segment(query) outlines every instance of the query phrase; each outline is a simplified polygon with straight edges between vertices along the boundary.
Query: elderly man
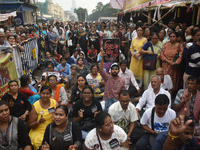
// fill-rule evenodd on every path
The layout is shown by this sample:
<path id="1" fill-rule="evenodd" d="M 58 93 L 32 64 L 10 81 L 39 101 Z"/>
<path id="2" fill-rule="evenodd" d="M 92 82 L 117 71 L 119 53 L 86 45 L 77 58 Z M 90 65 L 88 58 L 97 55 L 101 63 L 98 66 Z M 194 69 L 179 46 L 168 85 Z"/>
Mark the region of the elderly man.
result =
<path id="1" fill-rule="evenodd" d="M 12 53 L 13 48 L 11 46 L 6 39 L 4 31 L 1 27 L 0 29 L 0 48 L 1 46 L 0 50 L 2 50 L 8 53 Z"/>
<path id="2" fill-rule="evenodd" d="M 166 90 L 171 94 L 172 94 L 172 91 L 173 85 L 171 77 L 169 75 L 165 75 L 165 70 L 162 68 L 160 67 L 156 69 L 156 75 L 160 76 L 161 80 L 161 87 Z M 148 88 L 152 88 L 151 85 L 151 84 L 150 82 Z"/>
<path id="3" fill-rule="evenodd" d="M 151 84 L 152 88 L 145 90 L 136 107 L 137 112 L 141 111 L 143 106 L 146 104 L 146 108 L 144 108 L 145 110 L 151 107 L 154 107 L 155 103 L 155 99 L 157 95 L 162 94 L 166 94 L 169 99 L 169 105 L 167 106 L 171 107 L 171 96 L 169 92 L 165 90 L 160 86 L 161 84 L 161 80 L 160 76 L 156 75 L 153 75 L 151 78 Z"/>

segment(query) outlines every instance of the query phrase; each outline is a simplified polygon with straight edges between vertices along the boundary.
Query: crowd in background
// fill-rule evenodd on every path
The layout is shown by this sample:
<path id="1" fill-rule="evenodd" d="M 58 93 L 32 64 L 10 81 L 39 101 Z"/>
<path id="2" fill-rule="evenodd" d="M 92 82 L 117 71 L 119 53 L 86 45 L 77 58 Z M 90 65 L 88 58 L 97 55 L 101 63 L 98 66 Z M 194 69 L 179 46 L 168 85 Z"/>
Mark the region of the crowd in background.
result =
<path id="1" fill-rule="evenodd" d="M 119 23 L 111 21 L 99 22 L 57 22 L 54 24 L 46 23 L 15 26 L 12 31 L 8 22 L 4 22 L 3 26 L 0 30 L 0 46 L 10 47 L 2 51 L 12 54 L 13 46 L 17 46 L 23 53 L 24 49 L 21 43 L 30 38 L 45 38 L 45 59 L 43 63 L 44 68 L 41 75 L 38 76 L 38 82 L 33 84 L 30 76 L 26 75 L 21 76 L 19 85 L 18 81 L 12 80 L 8 83 L 9 91 L 2 98 L 0 102 L 0 149 L 17 149 L 20 147 L 26 150 L 34 149 L 49 150 L 66 149 L 70 150 L 79 149 L 84 149 L 88 150 L 97 149 L 101 150 L 114 149 L 160 150 L 163 149 L 170 150 L 176 148 L 177 150 L 188 149 L 195 149 L 200 142 L 199 126 L 200 122 L 200 95 L 199 88 L 200 66 L 200 25 L 189 25 L 185 22 L 181 23 L 177 23 L 175 19 L 171 19 L 168 24 L 168 28 L 156 25 L 150 28 L 150 25 L 141 21 L 125 23 Z M 120 39 L 119 50 L 119 62 L 104 62 L 103 58 L 106 54 L 103 43 L 103 39 Z"/>

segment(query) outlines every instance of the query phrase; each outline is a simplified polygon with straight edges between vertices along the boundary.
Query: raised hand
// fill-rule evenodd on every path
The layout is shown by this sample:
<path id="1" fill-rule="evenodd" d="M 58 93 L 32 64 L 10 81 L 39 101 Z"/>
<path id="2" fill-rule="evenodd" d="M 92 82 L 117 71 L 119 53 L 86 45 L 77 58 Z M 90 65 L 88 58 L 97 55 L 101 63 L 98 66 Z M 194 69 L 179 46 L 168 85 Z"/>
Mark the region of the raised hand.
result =
<path id="1" fill-rule="evenodd" d="M 79 117 L 82 118 L 83 118 L 83 111 L 80 109 L 78 112 Z"/>
<path id="2" fill-rule="evenodd" d="M 185 130 L 192 121 L 193 120 L 188 120 L 188 121 L 184 123 L 184 120 L 186 112 L 187 111 L 186 108 L 185 108 L 182 115 L 179 115 L 178 117 L 171 121 L 170 130 L 170 134 L 174 136 L 178 136 L 185 131 Z"/>

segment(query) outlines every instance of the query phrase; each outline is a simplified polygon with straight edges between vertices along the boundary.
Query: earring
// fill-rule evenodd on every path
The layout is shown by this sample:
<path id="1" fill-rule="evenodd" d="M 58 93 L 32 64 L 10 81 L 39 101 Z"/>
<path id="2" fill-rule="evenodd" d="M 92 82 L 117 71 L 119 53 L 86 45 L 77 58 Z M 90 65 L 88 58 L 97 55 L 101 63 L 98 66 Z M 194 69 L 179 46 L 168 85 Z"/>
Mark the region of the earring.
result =
<path id="1" fill-rule="evenodd" d="M 99 129 L 100 131 L 102 130 L 100 129 Z"/>

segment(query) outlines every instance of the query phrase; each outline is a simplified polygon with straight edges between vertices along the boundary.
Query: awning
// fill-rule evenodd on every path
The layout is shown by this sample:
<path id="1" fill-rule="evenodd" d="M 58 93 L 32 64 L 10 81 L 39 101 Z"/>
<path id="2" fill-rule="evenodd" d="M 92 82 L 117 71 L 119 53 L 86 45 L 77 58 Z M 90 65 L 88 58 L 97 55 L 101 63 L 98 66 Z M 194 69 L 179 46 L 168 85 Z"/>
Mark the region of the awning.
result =
<path id="1" fill-rule="evenodd" d="M 1 2 L 0 3 L 0 11 L 5 11 L 10 10 L 8 11 L 13 11 L 21 9 L 23 2 L 17 1 L 7 2 L 3 1 Z"/>

